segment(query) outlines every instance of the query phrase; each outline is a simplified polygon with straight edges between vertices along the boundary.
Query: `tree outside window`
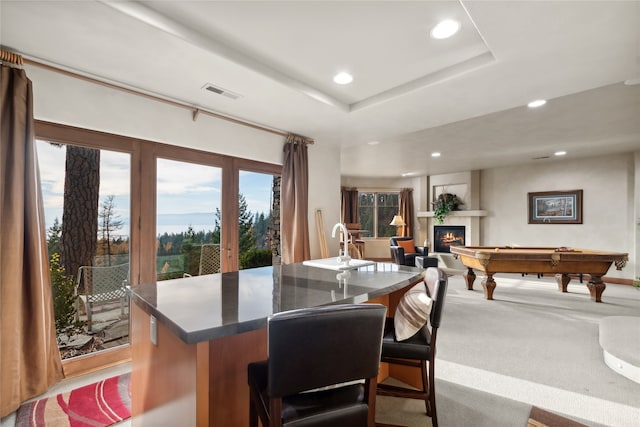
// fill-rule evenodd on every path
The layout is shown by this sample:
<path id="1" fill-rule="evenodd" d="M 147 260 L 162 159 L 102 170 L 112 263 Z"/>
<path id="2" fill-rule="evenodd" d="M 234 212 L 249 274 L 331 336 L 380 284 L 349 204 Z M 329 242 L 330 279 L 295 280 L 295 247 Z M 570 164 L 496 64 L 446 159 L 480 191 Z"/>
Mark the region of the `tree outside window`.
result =
<path id="1" fill-rule="evenodd" d="M 359 221 L 363 230 L 368 230 L 368 236 L 376 238 L 396 236 L 397 232 L 397 228 L 388 224 L 392 221 L 394 215 L 397 215 L 399 208 L 399 192 L 358 192 L 358 211 Z"/>

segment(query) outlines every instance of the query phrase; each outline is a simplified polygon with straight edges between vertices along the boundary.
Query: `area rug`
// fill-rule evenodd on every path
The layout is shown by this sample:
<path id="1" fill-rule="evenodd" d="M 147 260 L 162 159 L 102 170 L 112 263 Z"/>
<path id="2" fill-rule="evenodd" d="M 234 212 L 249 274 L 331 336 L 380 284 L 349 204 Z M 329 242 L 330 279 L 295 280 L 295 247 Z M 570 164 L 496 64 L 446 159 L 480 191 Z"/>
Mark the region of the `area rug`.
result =
<path id="1" fill-rule="evenodd" d="M 526 427 L 588 427 L 585 425 L 574 421 L 534 406 L 533 406 L 531 410 L 529 419 Z"/>
<path id="2" fill-rule="evenodd" d="M 18 410 L 16 418 L 16 427 L 106 427 L 131 417 L 130 372 L 75 389 L 70 392 L 64 393 L 23 404 Z"/>

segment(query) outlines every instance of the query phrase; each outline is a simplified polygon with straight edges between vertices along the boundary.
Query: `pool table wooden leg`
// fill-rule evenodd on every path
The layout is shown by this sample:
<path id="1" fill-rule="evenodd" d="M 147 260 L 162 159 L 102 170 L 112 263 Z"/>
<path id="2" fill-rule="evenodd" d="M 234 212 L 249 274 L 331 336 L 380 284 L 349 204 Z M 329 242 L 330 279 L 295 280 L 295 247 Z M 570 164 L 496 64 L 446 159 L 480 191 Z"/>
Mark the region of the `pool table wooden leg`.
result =
<path id="1" fill-rule="evenodd" d="M 467 284 L 467 289 L 469 290 L 473 290 L 473 285 L 476 278 L 476 274 L 472 268 L 468 267 L 467 272 L 463 274 Z"/>
<path id="2" fill-rule="evenodd" d="M 555 277 L 557 281 L 558 289 L 564 293 L 568 292 L 567 287 L 571 279 L 569 275 L 567 274 L 556 274 Z"/>
<path id="3" fill-rule="evenodd" d="M 493 273 L 486 273 L 486 275 L 481 282 L 484 290 L 485 296 L 487 300 L 493 300 L 493 293 L 496 286 L 496 283 L 493 278 Z"/>
<path id="4" fill-rule="evenodd" d="M 604 291 L 606 287 L 605 283 L 601 280 L 601 276 L 592 274 L 590 279 L 586 286 L 589 290 L 590 294 L 592 300 L 596 302 L 601 302 L 601 296 Z"/>

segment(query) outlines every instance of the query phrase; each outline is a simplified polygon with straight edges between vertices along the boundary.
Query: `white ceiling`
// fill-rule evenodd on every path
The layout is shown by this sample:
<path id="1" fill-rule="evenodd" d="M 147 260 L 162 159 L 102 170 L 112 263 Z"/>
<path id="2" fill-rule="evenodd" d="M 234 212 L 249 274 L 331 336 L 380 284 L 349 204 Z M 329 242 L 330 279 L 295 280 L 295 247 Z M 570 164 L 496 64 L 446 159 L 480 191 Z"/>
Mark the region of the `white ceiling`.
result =
<path id="1" fill-rule="evenodd" d="M 640 77 L 640 1 L 280 1 L 149 1 L 137 2 L 0 0 L 0 44 L 33 60 L 50 63 L 262 125 L 311 137 L 316 144 L 341 146 L 343 176 L 399 176 L 404 173 L 435 174 L 539 161 L 554 161 L 553 152 L 566 149 L 568 158 L 640 150 L 640 85 L 623 85 L 623 81 Z M 457 19 L 463 27 L 452 39 L 436 41 L 429 37 L 430 28 L 443 18 Z M 334 73 L 345 70 L 355 75 L 353 84 L 339 87 L 332 82 Z M 242 96 L 234 100 L 201 89 L 207 82 Z M 550 100 L 544 107 L 531 111 L 524 104 L 539 97 Z M 442 157 L 433 160 L 431 151 L 441 151 Z"/>

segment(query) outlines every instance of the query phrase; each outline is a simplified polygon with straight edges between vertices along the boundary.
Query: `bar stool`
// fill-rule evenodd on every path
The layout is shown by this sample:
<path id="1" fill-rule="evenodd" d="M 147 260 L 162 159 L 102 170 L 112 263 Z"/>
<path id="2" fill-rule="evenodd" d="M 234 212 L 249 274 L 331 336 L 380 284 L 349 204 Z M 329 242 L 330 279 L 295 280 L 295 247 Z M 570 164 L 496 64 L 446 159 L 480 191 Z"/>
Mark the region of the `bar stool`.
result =
<path id="1" fill-rule="evenodd" d="M 438 427 L 435 397 L 435 361 L 437 332 L 440 324 L 448 283 L 447 276 L 441 269 L 431 267 L 426 270 L 424 283 L 417 285 L 406 293 L 400 301 L 396 310 L 395 318 L 386 318 L 383 340 L 381 361 L 392 364 L 396 364 L 420 368 L 422 388 L 418 390 L 386 384 L 378 384 L 377 393 L 381 395 L 425 400 L 426 414 L 431 417 L 433 426 Z M 396 321 L 410 329 L 409 333 L 414 333 L 405 339 L 398 340 L 398 330 L 396 326 Z M 426 305 L 423 301 L 430 301 Z M 406 323 L 401 321 L 407 319 Z"/>
<path id="2" fill-rule="evenodd" d="M 379 304 L 345 304 L 289 311 L 275 314 L 268 319 L 268 360 L 248 364 L 248 380 L 250 391 L 250 426 L 257 427 L 259 418 L 263 426 L 364 426 L 373 427 L 375 423 L 375 399 L 386 307 Z"/>

